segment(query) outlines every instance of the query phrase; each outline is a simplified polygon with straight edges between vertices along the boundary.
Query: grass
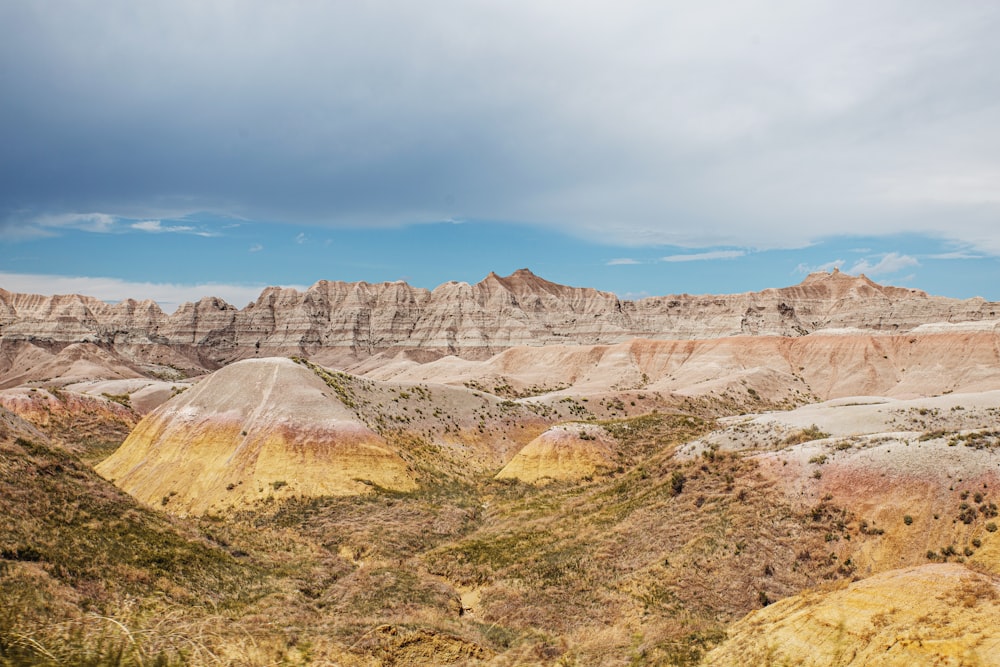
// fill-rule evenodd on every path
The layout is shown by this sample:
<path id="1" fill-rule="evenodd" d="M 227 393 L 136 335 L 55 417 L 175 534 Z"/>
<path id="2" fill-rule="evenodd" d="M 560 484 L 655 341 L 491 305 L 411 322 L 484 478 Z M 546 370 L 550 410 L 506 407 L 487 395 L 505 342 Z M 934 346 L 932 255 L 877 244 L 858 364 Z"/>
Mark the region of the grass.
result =
<path id="1" fill-rule="evenodd" d="M 789 446 L 800 444 L 816 440 L 824 439 L 830 437 L 829 433 L 824 432 L 815 425 L 811 426 L 792 433 L 783 440 L 783 444 Z"/>
<path id="2" fill-rule="evenodd" d="M 724 636 L 725 627 L 751 610 L 805 589 L 856 576 L 852 548 L 877 530 L 866 527 L 851 539 L 853 516 L 826 500 L 802 509 L 769 484 L 753 460 L 714 450 L 695 460 L 675 460 L 675 448 L 712 430 L 718 405 L 599 421 L 580 399 L 561 404 L 565 415 L 575 413 L 614 440 L 614 469 L 581 483 L 557 482 L 543 487 L 491 479 L 495 469 L 474 467 L 462 458 L 474 450 L 446 444 L 425 425 L 456 418 L 435 414 L 434 399 L 446 390 L 416 385 L 375 391 L 353 377 L 324 370 L 324 380 L 344 404 L 371 411 L 384 400 L 415 416 L 413 424 L 381 426 L 380 433 L 403 456 L 421 483 L 417 492 L 397 493 L 376 488 L 368 496 L 271 499 L 222 515 L 177 520 L 138 505 L 96 476 L 78 456 L 29 437 L 2 439 L 0 510 L 11 516 L 11 530 L 0 533 L 0 595 L 6 604 L 0 610 L 0 664 L 307 664 L 313 663 L 403 664 L 419 655 L 462 659 L 499 654 L 505 664 L 693 664 Z M 484 397 L 470 414 L 487 426 L 524 417 L 529 408 Z M 290 473 L 264 482 L 276 488 L 293 481 Z M 799 434 L 806 441 L 827 435 L 812 427 Z M 472 610 L 465 608 L 459 593 L 470 596 Z"/>
<path id="3" fill-rule="evenodd" d="M 188 617 L 203 616 L 198 609 L 237 612 L 268 593 L 261 568 L 239 559 L 193 532 L 140 505 L 99 477 L 71 453 L 31 438 L 19 437 L 0 443 L 0 512 L 6 518 L 0 540 L 0 664 L 78 664 L 82 665 L 183 664 L 195 649 L 187 639 L 176 645 L 146 625 L 168 609 L 184 609 Z"/>

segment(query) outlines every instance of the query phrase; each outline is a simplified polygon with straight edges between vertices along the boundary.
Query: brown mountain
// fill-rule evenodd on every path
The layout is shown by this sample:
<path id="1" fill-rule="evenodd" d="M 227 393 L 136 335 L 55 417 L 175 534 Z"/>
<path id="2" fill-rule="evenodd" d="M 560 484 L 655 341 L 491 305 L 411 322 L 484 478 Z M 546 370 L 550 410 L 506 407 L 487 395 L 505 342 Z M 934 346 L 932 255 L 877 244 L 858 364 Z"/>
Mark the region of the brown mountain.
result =
<path id="1" fill-rule="evenodd" d="M 720 296 L 675 295 L 628 301 L 606 292 L 555 284 L 522 269 L 504 278 L 492 273 L 475 285 L 450 281 L 430 291 L 400 282 L 374 284 L 319 281 L 304 292 L 271 286 L 242 310 L 212 296 L 184 305 L 168 316 L 154 302 L 127 300 L 113 305 L 82 295 L 43 296 L 0 291 L 0 379 L 16 368 L 19 356 L 43 350 L 52 356 L 71 344 L 88 343 L 112 352 L 144 373 L 176 369 L 195 374 L 246 358 L 300 354 L 330 365 L 341 365 L 381 354 L 409 353 L 424 361 L 447 355 L 479 360 L 516 346 L 553 344 L 613 344 L 636 338 L 687 340 L 739 335 L 798 336 L 825 329 L 855 328 L 871 332 L 906 332 L 924 323 L 990 320 L 998 316 L 1000 305 L 978 298 L 962 300 L 930 296 L 923 291 L 878 285 L 864 276 L 819 272 L 792 287 Z"/>

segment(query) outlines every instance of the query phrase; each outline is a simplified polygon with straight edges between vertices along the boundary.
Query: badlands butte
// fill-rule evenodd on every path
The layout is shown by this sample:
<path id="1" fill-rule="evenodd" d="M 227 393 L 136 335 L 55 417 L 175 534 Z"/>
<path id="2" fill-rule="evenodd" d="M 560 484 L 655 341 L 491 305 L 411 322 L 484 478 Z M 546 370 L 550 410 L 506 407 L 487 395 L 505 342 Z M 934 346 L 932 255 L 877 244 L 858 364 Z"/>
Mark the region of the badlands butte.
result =
<path id="1" fill-rule="evenodd" d="M 399 283 L 317 283 L 304 292 L 270 287 L 242 310 L 212 297 L 167 314 L 151 301 L 104 302 L 88 297 L 0 293 L 0 513 L 0 664 L 220 665 L 989 665 L 1000 664 L 1000 303 L 938 297 L 837 272 L 812 274 L 798 285 L 730 296 L 673 295 L 628 302 L 596 290 L 558 285 L 523 271 L 425 290 Z"/>

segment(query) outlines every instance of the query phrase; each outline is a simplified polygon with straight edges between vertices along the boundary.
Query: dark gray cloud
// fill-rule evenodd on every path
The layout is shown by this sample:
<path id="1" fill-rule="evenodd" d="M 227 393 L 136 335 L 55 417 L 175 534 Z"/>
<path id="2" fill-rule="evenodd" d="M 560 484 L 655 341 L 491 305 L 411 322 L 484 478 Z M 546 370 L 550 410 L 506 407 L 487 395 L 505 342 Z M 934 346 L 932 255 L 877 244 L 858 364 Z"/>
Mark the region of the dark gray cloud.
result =
<path id="1" fill-rule="evenodd" d="M 337 225 L 390 225 L 455 218 L 539 223 L 618 243 L 765 246 L 800 244 L 830 234 L 914 231 L 958 239 L 1000 253 L 996 230 L 1000 201 L 1000 6 L 990 2 L 875 1 L 870 3 L 590 2 L 142 2 L 2 3 L 0 13 L 0 217 L 9 225 L 74 214 L 126 215 L 136 219 L 165 219 L 190 211 L 214 211 L 255 219 Z"/>

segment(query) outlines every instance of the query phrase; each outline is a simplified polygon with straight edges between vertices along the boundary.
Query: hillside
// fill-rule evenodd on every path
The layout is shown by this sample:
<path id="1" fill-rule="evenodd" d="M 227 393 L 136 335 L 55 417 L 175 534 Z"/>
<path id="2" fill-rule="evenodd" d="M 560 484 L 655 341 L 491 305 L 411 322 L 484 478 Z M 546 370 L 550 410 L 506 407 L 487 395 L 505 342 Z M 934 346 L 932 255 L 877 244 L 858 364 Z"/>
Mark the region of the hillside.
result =
<path id="1" fill-rule="evenodd" d="M 1000 339 L 991 303 L 942 299 L 837 273 L 811 275 L 799 286 L 740 295 L 620 301 L 607 294 L 555 285 L 525 272 L 424 292 L 402 285 L 322 284 L 304 293 L 272 289 L 243 311 L 212 300 L 178 310 L 195 319 L 183 337 L 153 303 L 101 304 L 85 298 L 8 295 L 0 344 L 6 387 L 0 391 L 0 510 L 10 523 L 0 539 L 0 665 L 505 665 L 952 664 L 992 664 L 999 548 Z M 363 326 L 341 327 L 348 311 L 367 318 Z"/>

